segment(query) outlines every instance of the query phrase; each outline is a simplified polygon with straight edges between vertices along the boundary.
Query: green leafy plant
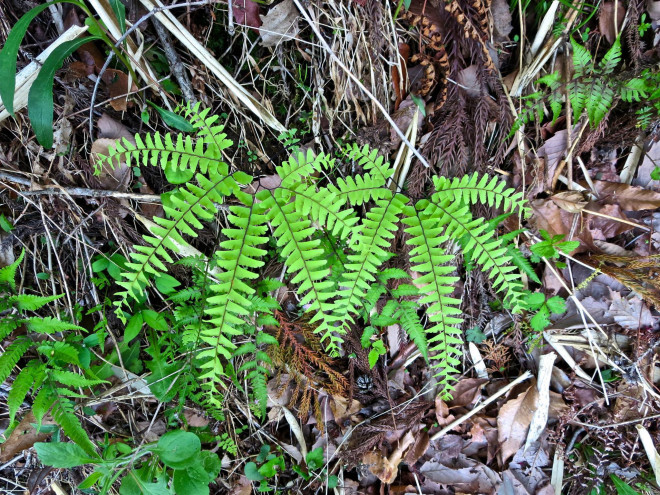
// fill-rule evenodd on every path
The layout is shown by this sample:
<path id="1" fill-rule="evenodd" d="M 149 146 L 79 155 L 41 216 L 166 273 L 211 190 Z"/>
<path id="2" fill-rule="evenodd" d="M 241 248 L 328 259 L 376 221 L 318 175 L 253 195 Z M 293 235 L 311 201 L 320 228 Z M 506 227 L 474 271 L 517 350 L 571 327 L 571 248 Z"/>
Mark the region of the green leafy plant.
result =
<path id="1" fill-rule="evenodd" d="M 276 168 L 281 185 L 251 194 L 243 189 L 254 180 L 244 172 L 232 170 L 221 155 L 231 145 L 217 119 L 206 110 L 188 108 L 182 111 L 195 129 L 194 136 L 149 134 L 145 137 L 136 136 L 136 145 L 124 140 L 105 157 L 109 163 L 118 158 L 128 162 L 163 167 L 167 177 L 182 185 L 164 200 L 165 218 L 155 218 L 149 235 L 144 236 L 145 245 L 137 246 L 118 284 L 122 287 L 116 303 L 118 317 L 125 318 L 122 308 L 140 299 L 149 285 L 165 273 L 174 256 L 190 246 L 188 241 L 221 211 L 219 205 L 229 203 L 226 213 L 229 226 L 221 230 L 224 238 L 212 258 L 219 269 L 208 275 L 213 282 L 204 301 L 204 322 L 200 329 L 196 359 L 211 403 L 228 378 L 227 364 L 236 348 L 233 338 L 244 335 L 244 324 L 254 319 L 249 307 L 269 239 L 273 238 L 286 265 L 290 284 L 296 287 L 301 305 L 312 314 L 311 321 L 330 355 L 337 355 L 350 324 L 360 319 L 362 305 L 384 261 L 392 255 L 388 249 L 401 222 L 410 238 L 412 271 L 417 275 L 418 299 L 415 304 L 425 310 L 429 325 L 423 330 L 429 349 L 419 349 L 432 362 L 444 396 L 449 393 L 460 354 L 459 300 L 450 296 L 457 277 L 452 274 L 454 257 L 443 249 L 444 243 L 466 237 L 465 248 L 514 312 L 522 311 L 522 285 L 507 253 L 507 247 L 482 218 L 473 218 L 469 206 L 478 203 L 511 212 L 526 213 L 522 195 L 510 189 L 500 180 L 476 174 L 455 179 L 434 177 L 434 191 L 429 198 L 413 203 L 405 195 L 392 191 L 387 184 L 394 170 L 375 151 L 355 146 L 348 148 L 345 159 L 354 160 L 364 173 L 327 183 L 315 178 L 333 172 L 336 160 L 323 153 L 297 152 Z M 320 230 L 346 248 L 346 256 L 339 282 L 333 279 L 323 244 L 315 234 Z M 361 218 L 353 208 L 372 205 Z"/>
<path id="2" fill-rule="evenodd" d="M 245 475 L 248 480 L 260 483 L 259 488 L 260 493 L 274 490 L 268 485 L 268 480 L 277 476 L 278 472 L 285 470 L 285 464 L 283 456 L 270 452 L 271 446 L 266 444 L 261 447 L 260 452 L 256 458 L 256 462 L 251 461 L 246 463 L 244 470 Z"/>
<path id="3" fill-rule="evenodd" d="M 39 143 L 46 148 L 53 148 L 53 85 L 55 72 L 61 67 L 65 59 L 84 44 L 100 39 L 114 52 L 126 67 L 132 71 L 131 66 L 123 55 L 114 45 L 85 3 L 77 0 L 53 0 L 53 1 L 36 6 L 21 17 L 12 28 L 0 53 L 0 72 L 3 76 L 0 80 L 0 98 L 9 113 L 14 116 L 14 97 L 16 81 L 16 73 L 17 57 L 20 46 L 30 24 L 38 15 L 51 6 L 60 3 L 69 3 L 80 9 L 87 15 L 97 34 L 65 42 L 56 47 L 43 62 L 38 74 L 31 87 L 28 96 L 28 115 Z M 111 1 L 121 27 L 125 30 L 125 14 L 122 16 L 123 4 L 118 0 Z"/>
<path id="4" fill-rule="evenodd" d="M 541 229 L 540 233 L 543 240 L 530 246 L 530 250 L 536 258 L 532 261 L 538 261 L 544 257 L 548 259 L 556 259 L 560 257 L 561 253 L 569 254 L 579 247 L 579 241 L 564 241 L 565 235 L 560 234 L 551 236 L 547 231 Z"/>
<path id="5" fill-rule="evenodd" d="M 0 357 L 0 382 L 4 382 L 9 376 L 19 360 L 31 351 L 36 351 L 37 356 L 27 362 L 16 376 L 7 398 L 10 423 L 14 423 L 16 414 L 30 390 L 34 398 L 32 409 L 39 428 L 45 415 L 50 412 L 55 421 L 67 436 L 76 443 L 75 448 L 89 458 L 97 457 L 96 448 L 89 438 L 75 413 L 75 405 L 72 399 L 86 397 L 70 387 L 90 388 L 105 382 L 89 371 L 90 357 L 89 347 L 98 342 L 98 335 L 91 335 L 85 339 L 71 331 L 76 330 L 83 331 L 83 328 L 63 320 L 50 317 L 29 316 L 25 313 L 37 311 L 62 296 L 41 296 L 24 293 L 18 294 L 15 281 L 16 272 L 24 256 L 24 251 L 15 262 L 0 270 L 0 339 L 5 339 L 16 330 L 23 327 L 27 329 L 27 335 L 17 335 Z M 50 339 L 39 341 L 39 336 L 50 336 Z M 65 337 L 57 337 L 59 333 Z"/>
<path id="6" fill-rule="evenodd" d="M 614 72 L 620 64 L 622 55 L 621 43 L 618 38 L 596 65 L 587 49 L 571 38 L 572 54 L 574 73 L 570 81 L 564 85 L 561 80 L 559 71 L 543 76 L 536 81 L 543 89 L 522 98 L 524 106 L 520 111 L 518 118 L 512 127 L 511 136 L 523 125 L 535 119 L 540 122 L 543 118 L 544 106 L 547 102 L 552 112 L 552 122 L 556 121 L 564 106 L 564 97 L 566 93 L 571 104 L 573 122 L 577 122 L 585 110 L 591 127 L 597 126 L 610 111 L 618 99 L 631 103 L 642 103 L 654 105 L 643 108 L 638 112 L 640 125 L 645 127 L 651 119 L 651 111 L 660 112 L 660 104 L 657 84 L 658 75 L 646 69 L 639 77 L 622 77 Z"/>
<path id="7" fill-rule="evenodd" d="M 122 447 L 105 450 L 103 457 L 90 457 L 85 450 L 75 444 L 57 442 L 43 443 L 36 443 L 35 448 L 42 464 L 60 468 L 68 468 L 89 464 L 94 465 L 95 469 L 78 488 L 89 489 L 97 485 L 103 493 L 107 493 L 115 482 L 121 478 L 120 495 L 158 494 L 199 495 L 209 494 L 209 484 L 215 480 L 221 470 L 221 463 L 217 454 L 201 450 L 201 440 L 193 433 L 180 430 L 166 432 L 156 443 L 144 445 L 132 450 L 127 444 L 119 443 Z M 173 491 L 167 487 L 171 480 Z"/>
<path id="8" fill-rule="evenodd" d="M 553 314 L 559 315 L 566 312 L 566 304 L 565 299 L 559 296 L 553 296 L 547 299 L 544 293 L 530 293 L 526 301 L 526 307 L 528 311 L 536 311 L 536 313 L 529 321 L 530 327 L 536 332 L 541 332 L 550 325 L 550 316 Z"/>

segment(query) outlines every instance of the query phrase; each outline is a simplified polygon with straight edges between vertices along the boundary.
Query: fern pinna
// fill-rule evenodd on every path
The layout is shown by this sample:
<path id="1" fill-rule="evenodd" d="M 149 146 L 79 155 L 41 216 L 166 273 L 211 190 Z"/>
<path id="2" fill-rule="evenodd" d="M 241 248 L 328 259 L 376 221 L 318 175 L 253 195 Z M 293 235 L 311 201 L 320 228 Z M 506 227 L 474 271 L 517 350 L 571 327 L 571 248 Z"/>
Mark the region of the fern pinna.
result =
<path id="1" fill-rule="evenodd" d="M 35 398 L 31 407 L 38 425 L 49 412 L 62 431 L 91 457 L 97 457 L 95 448 L 75 413 L 73 399 L 86 397 L 68 387 L 88 387 L 108 382 L 96 378 L 89 370 L 89 351 L 76 342 L 79 336 L 63 340 L 46 340 L 42 342 L 35 341 L 34 334 L 48 335 L 65 334 L 73 330 L 83 331 L 83 328 L 68 322 L 49 317 L 27 316 L 25 312 L 38 310 L 61 296 L 41 296 L 16 292 L 15 275 L 24 256 L 24 251 L 15 262 L 1 269 L 0 274 L 0 340 L 7 338 L 12 332 L 20 327 L 25 327 L 29 335 L 18 335 L 0 356 L 0 383 L 5 382 L 21 358 L 34 348 L 38 355 L 24 364 L 12 383 L 7 399 L 10 424 L 14 424 L 16 415 L 30 391 Z M 71 371 L 71 367 L 87 371 L 88 377 Z"/>
<path id="2" fill-rule="evenodd" d="M 142 246 L 137 246 L 123 276 L 119 314 L 132 297 L 137 299 L 149 282 L 165 273 L 169 262 L 187 245 L 186 236 L 192 237 L 219 213 L 218 203 L 228 203 L 227 227 L 221 230 L 224 238 L 213 257 L 222 271 L 216 275 L 205 305 L 206 323 L 202 326 L 198 356 L 203 380 L 213 385 L 204 388 L 211 394 L 226 381 L 226 365 L 235 353 L 235 340 L 244 333 L 244 324 L 252 320 L 250 299 L 255 293 L 255 282 L 264 263 L 268 238 L 273 238 L 286 265 L 290 284 L 296 287 L 301 305 L 311 314 L 310 321 L 329 355 L 338 356 L 342 352 L 343 334 L 360 319 L 366 295 L 375 282 L 383 264 L 391 255 L 391 243 L 401 222 L 410 238 L 412 276 L 420 294 L 418 305 L 425 307 L 429 322 L 423 337 L 413 336 L 423 355 L 432 361 L 445 396 L 451 392 L 451 375 L 457 372 L 461 350 L 459 299 L 451 297 L 456 280 L 453 256 L 445 251 L 446 242 L 462 239 L 473 260 L 486 272 L 513 312 L 521 308 L 522 287 L 509 259 L 508 248 L 483 219 L 471 217 L 470 206 L 478 203 L 512 212 L 525 213 L 523 198 L 498 179 L 476 174 L 453 180 L 435 177 L 432 197 L 413 203 L 404 194 L 392 191 L 387 184 L 394 170 L 376 151 L 352 145 L 345 156 L 356 163 L 364 173 L 326 184 L 318 178 L 332 174 L 336 161 L 325 153 L 295 151 L 289 159 L 275 168 L 282 184 L 250 194 L 242 187 L 253 180 L 249 175 L 232 169 L 222 158 L 222 151 L 231 145 L 216 117 L 197 107 L 183 110 L 195 129 L 195 136 L 152 135 L 133 144 L 125 141 L 110 151 L 107 162 L 119 160 L 160 166 L 173 181 L 188 180 L 164 200 L 165 218 L 159 218 Z M 339 245 L 345 245 L 347 251 L 338 273 L 318 232 L 323 231 Z M 360 216 L 355 208 L 369 206 L 365 214 Z"/>

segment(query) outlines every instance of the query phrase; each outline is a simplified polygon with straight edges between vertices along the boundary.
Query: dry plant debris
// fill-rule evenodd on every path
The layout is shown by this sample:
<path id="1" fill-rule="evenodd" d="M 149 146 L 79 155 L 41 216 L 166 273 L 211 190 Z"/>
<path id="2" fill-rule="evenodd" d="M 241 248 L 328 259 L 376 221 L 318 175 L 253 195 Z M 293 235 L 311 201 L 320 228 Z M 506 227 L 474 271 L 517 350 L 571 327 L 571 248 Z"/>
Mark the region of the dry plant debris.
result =
<path id="1" fill-rule="evenodd" d="M 172 2 L 97 0 L 52 3 L 29 23 L 19 20 L 40 2 L 5 0 L 0 7 L 0 74 L 19 73 L 0 110 L 0 493 L 91 493 L 150 494 L 258 493 L 413 494 L 660 494 L 660 1 L 409 0 Z M 224 260 L 211 254 L 236 240 L 225 234 L 237 226 L 239 199 L 215 201 L 219 215 L 199 218 L 200 231 L 171 241 L 189 243 L 184 259 L 164 258 L 163 275 L 128 308 L 113 306 L 132 252 L 176 205 L 178 187 L 201 179 L 190 170 L 159 167 L 123 155 L 110 164 L 102 159 L 126 138 L 135 148 L 147 133 L 189 132 L 193 126 L 174 109 L 197 101 L 217 115 L 234 147 L 216 148 L 235 176 L 252 174 L 245 198 L 287 186 L 277 169 L 298 151 L 319 150 L 337 158 L 334 166 L 308 176 L 305 185 L 349 184 L 369 173 L 371 162 L 343 157 L 346 143 L 368 145 L 393 163 L 389 188 L 422 203 L 436 191 L 432 178 L 476 173 L 499 177 L 525 199 L 530 215 L 502 215 L 501 207 L 471 206 L 474 218 L 482 217 L 520 273 L 520 290 L 526 290 L 523 311 L 513 312 L 478 266 L 468 242 L 441 242 L 446 253 L 460 255 L 460 265 L 444 274 L 455 282 L 446 297 L 459 302 L 463 318 L 455 344 L 460 350 L 451 397 L 443 397 L 419 337 L 435 315 L 418 291 L 425 285 L 414 270 L 414 249 L 405 225 L 392 225 L 382 242 L 391 254 L 365 289 L 365 316 L 347 313 L 340 350 L 331 356 L 309 308 L 315 300 L 301 297 L 276 240 L 265 244 L 261 253 L 254 295 L 243 299 L 245 332 L 229 338 L 231 353 L 214 363 L 227 378 L 212 383 L 210 399 L 194 387 L 205 379 L 193 364 L 207 297 L 223 282 Z M 307 226 L 307 251 L 325 249 L 328 283 L 340 286 L 354 238 L 337 233 L 355 227 L 336 210 L 336 224 Z M 35 122 L 44 123 L 44 94 L 53 105 L 53 147 L 44 147 Z M 365 196 L 354 204 L 355 221 L 368 219 L 378 198 Z M 29 92 L 51 71 L 50 84 L 40 96 Z M 189 136 L 181 141 L 192 157 L 195 145 Z M 47 61 L 52 52 L 60 55 L 58 67 Z M 209 129 L 204 147 L 218 137 Z M 166 137 L 153 148 L 168 148 Z M 11 40 L 23 28 L 26 37 Z"/>

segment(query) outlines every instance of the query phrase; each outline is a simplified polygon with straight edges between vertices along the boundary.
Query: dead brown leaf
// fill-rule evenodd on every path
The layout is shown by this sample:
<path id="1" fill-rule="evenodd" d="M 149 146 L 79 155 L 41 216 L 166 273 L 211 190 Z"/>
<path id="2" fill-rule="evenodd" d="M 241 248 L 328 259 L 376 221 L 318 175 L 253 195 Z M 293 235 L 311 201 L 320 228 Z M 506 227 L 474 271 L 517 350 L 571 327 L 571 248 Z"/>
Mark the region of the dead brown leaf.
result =
<path id="1" fill-rule="evenodd" d="M 104 189 L 120 191 L 127 190 L 132 176 L 131 170 L 125 162 L 114 159 L 111 166 L 108 162 L 101 160 L 101 156 L 108 156 L 110 147 L 116 146 L 116 139 L 100 138 L 93 142 L 91 150 L 91 157 L 97 168 L 100 164 L 100 172 L 98 175 L 98 179 L 101 185 Z"/>
<path id="2" fill-rule="evenodd" d="M 616 39 L 617 35 L 621 32 L 621 28 L 625 17 L 626 9 L 627 8 L 625 3 L 621 1 L 611 2 L 613 1 L 602 2 L 599 18 L 599 29 L 601 33 L 607 40 L 610 45 L 612 45 Z"/>
<path id="3" fill-rule="evenodd" d="M 456 384 L 455 389 L 452 393 L 452 399 L 448 404 L 449 408 L 466 407 L 474 403 L 481 394 L 481 387 L 490 380 L 486 379 L 474 378 L 466 378 L 461 380 Z"/>
<path id="4" fill-rule="evenodd" d="M 499 475 L 485 465 L 481 463 L 461 455 L 452 466 L 442 464 L 441 462 L 430 461 L 421 466 L 420 471 L 424 476 L 437 483 L 451 486 L 458 493 L 468 493 L 491 494 L 495 493 L 501 482 Z"/>
<path id="5" fill-rule="evenodd" d="M 252 483 L 244 475 L 240 475 L 237 482 L 234 484 L 229 492 L 229 495 L 251 495 L 252 491 Z"/>
<path id="6" fill-rule="evenodd" d="M 611 291 L 612 301 L 609 311 L 617 324 L 627 329 L 634 330 L 651 327 L 655 326 L 655 319 L 648 307 L 638 296 L 634 295 L 628 298 L 622 297 L 620 293 L 616 291 Z"/>
<path id="7" fill-rule="evenodd" d="M 435 400 L 435 410 L 436 418 L 439 427 L 443 427 L 451 423 L 455 418 L 454 416 L 449 414 L 449 408 L 446 402 L 445 402 L 438 396 Z"/>
<path id="8" fill-rule="evenodd" d="M 509 35 L 513 28 L 512 23 L 512 16 L 509 4 L 506 0 L 493 0 L 490 8 L 493 21 L 493 37 L 495 42 L 503 42 L 509 40 Z"/>
<path id="9" fill-rule="evenodd" d="M 532 380 L 531 384 L 527 390 L 514 399 L 510 400 L 503 405 L 499 412 L 497 420 L 498 428 L 498 439 L 501 445 L 501 454 L 503 464 L 516 453 L 526 440 L 527 432 L 535 410 L 537 406 L 538 396 L 535 380 Z"/>
<path id="10" fill-rule="evenodd" d="M 4 443 L 0 445 L 0 462 L 4 463 L 8 461 L 24 450 L 32 447 L 37 442 L 42 442 L 49 438 L 50 433 L 37 433 L 35 429 L 32 425 L 37 422 L 32 412 L 28 412 L 23 418 L 18 425 L 12 432 Z M 53 420 L 49 420 L 44 419 L 43 424 L 54 424 Z"/>
<path id="11" fill-rule="evenodd" d="M 285 0 L 271 8 L 265 16 L 261 16 L 262 24 L 259 30 L 262 38 L 261 44 L 265 47 L 271 47 L 275 46 L 281 42 L 293 39 L 299 31 L 298 20 L 299 14 L 297 9 L 292 0 Z"/>
<path id="12" fill-rule="evenodd" d="M 184 412 L 184 416 L 189 426 L 194 427 L 206 427 L 209 423 L 209 419 L 202 414 L 198 414 L 196 411 L 187 409 Z"/>
<path id="13" fill-rule="evenodd" d="M 599 198 L 599 203 L 619 205 L 622 210 L 627 211 L 652 210 L 660 207 L 660 192 L 658 192 L 622 183 L 608 182 L 595 180 L 593 183 Z"/>
<path id="14" fill-rule="evenodd" d="M 538 199 L 529 202 L 535 214 L 532 219 L 538 229 L 542 229 L 553 235 L 561 234 L 566 236 L 565 240 L 579 240 L 581 244 L 572 254 L 575 254 L 589 250 L 599 252 L 594 240 L 606 240 L 624 232 L 631 230 L 634 226 L 615 220 L 618 219 L 629 220 L 619 206 L 614 204 L 606 204 L 602 205 L 595 202 L 588 203 L 585 210 L 596 212 L 613 218 L 613 219 L 592 215 L 587 213 L 577 214 L 571 213 L 561 208 L 551 199 Z M 575 216 L 578 215 L 575 235 L 569 239 Z"/>

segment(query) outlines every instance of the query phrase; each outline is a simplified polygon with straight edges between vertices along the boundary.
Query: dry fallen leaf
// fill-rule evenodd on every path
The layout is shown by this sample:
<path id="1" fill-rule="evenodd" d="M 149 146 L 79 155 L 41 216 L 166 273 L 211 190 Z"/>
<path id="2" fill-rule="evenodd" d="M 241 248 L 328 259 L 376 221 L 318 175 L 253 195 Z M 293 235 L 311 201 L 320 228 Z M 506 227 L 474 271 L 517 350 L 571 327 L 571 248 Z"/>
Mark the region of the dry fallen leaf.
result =
<path id="1" fill-rule="evenodd" d="M 526 439 L 528 429 L 537 405 L 538 395 L 538 391 L 534 379 L 529 388 L 514 399 L 510 400 L 503 405 L 499 412 L 497 420 L 498 428 L 498 439 L 501 445 L 502 462 L 505 463 L 512 456 L 513 456 L 524 443 Z"/>
<path id="2" fill-rule="evenodd" d="M 256 31 L 262 24 L 259 14 L 259 4 L 251 0 L 233 0 L 233 14 L 234 18 L 237 23 L 251 27 Z"/>
<path id="3" fill-rule="evenodd" d="M 467 493 L 494 494 L 501 482 L 499 475 L 483 464 L 461 455 L 452 466 L 448 466 L 441 463 L 430 461 L 421 466 L 420 471 L 424 476 L 437 483 L 451 486 L 458 493 Z"/>
<path id="4" fill-rule="evenodd" d="M 252 485 L 251 481 L 247 479 L 244 475 L 240 475 L 238 479 L 229 492 L 229 495 L 251 495 L 252 491 Z"/>
<path id="5" fill-rule="evenodd" d="M 599 197 L 599 202 L 609 204 L 615 204 L 620 206 L 622 210 L 627 211 L 652 210 L 660 207 L 660 192 L 658 192 L 622 183 L 609 182 L 597 180 L 593 181 L 595 189 Z"/>
<path id="6" fill-rule="evenodd" d="M 265 16 L 261 16 L 262 24 L 259 30 L 262 38 L 261 44 L 265 47 L 273 47 L 283 41 L 294 39 L 299 30 L 298 21 L 299 14 L 297 9 L 292 0 L 285 0 L 271 8 Z"/>
<path id="7" fill-rule="evenodd" d="M 655 320 L 646 304 L 638 297 L 634 295 L 628 298 L 624 297 L 618 292 L 612 290 L 612 303 L 608 311 L 612 316 L 617 324 L 627 329 L 636 330 L 644 328 L 654 327 Z"/>
<path id="8" fill-rule="evenodd" d="M 495 42 L 503 42 L 509 40 L 509 35 L 513 28 L 512 23 L 512 16 L 509 4 L 506 0 L 493 0 L 490 8 L 493 21 L 493 37 Z"/>
<path id="9" fill-rule="evenodd" d="M 37 442 L 44 442 L 50 435 L 50 433 L 37 433 L 32 424 L 36 424 L 36 420 L 32 412 L 28 412 L 9 436 L 9 437 L 0 447 L 0 462 L 4 463 L 8 461 L 24 450 L 32 447 Z M 42 424 L 55 424 L 51 419 L 45 419 Z"/>
<path id="10" fill-rule="evenodd" d="M 109 148 L 115 146 L 117 140 L 108 138 L 101 138 L 94 141 L 92 145 L 91 152 L 92 160 L 96 166 L 101 166 L 101 170 L 98 176 L 98 180 L 104 189 L 120 191 L 127 190 L 132 176 L 131 169 L 127 166 L 125 162 L 113 159 L 111 167 L 106 161 L 101 161 L 100 157 L 109 155 Z"/>
<path id="11" fill-rule="evenodd" d="M 607 40 L 610 45 L 613 44 L 621 30 L 627 8 L 624 2 L 618 0 L 614 2 L 610 1 L 602 3 L 599 18 L 599 29 L 601 33 Z"/>
<path id="12" fill-rule="evenodd" d="M 490 380 L 486 379 L 474 378 L 466 378 L 461 380 L 455 385 L 455 389 L 452 393 L 452 399 L 448 404 L 449 408 L 463 407 L 467 407 L 476 401 L 481 394 L 481 387 Z"/>

